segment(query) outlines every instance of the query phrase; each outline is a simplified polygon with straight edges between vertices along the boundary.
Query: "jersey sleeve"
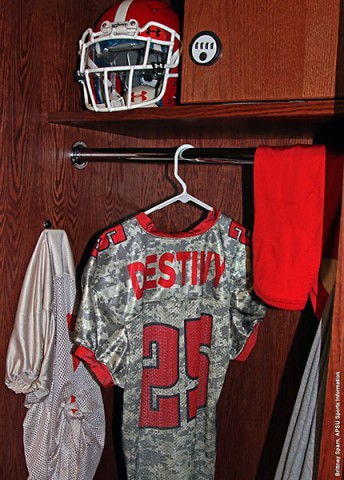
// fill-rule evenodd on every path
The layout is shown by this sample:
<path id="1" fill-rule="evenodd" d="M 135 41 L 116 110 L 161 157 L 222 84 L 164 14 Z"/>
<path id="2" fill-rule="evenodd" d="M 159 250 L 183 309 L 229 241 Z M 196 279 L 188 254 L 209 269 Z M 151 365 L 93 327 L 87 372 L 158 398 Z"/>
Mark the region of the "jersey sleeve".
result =
<path id="1" fill-rule="evenodd" d="M 231 352 L 231 360 L 245 361 L 254 347 L 257 337 L 260 322 L 264 319 L 266 312 L 266 304 L 253 292 L 253 285 L 251 261 L 251 249 L 249 245 L 238 243 L 237 254 L 237 259 L 233 262 L 232 277 L 231 307 L 232 317 L 232 326 L 233 330 L 232 335 L 233 340 Z"/>
<path id="2" fill-rule="evenodd" d="M 107 298 L 104 294 L 109 280 L 106 260 L 92 255 L 87 265 L 82 278 L 82 298 L 75 328 L 75 339 L 76 347 L 74 355 L 83 360 L 96 377 L 102 386 L 110 387 L 115 384 L 121 387 L 124 386 L 128 360 L 128 342 L 124 323 L 116 312 L 113 299 Z"/>
<path id="3" fill-rule="evenodd" d="M 55 319 L 52 312 L 53 294 L 52 275 L 48 244 L 45 233 L 42 232 L 29 263 L 24 279 L 17 308 L 15 322 L 9 342 L 6 359 L 6 369 L 5 382 L 7 386 L 15 392 L 30 395 L 30 402 L 25 403 L 33 403 L 41 401 L 49 394 L 51 386 L 55 335 Z"/>

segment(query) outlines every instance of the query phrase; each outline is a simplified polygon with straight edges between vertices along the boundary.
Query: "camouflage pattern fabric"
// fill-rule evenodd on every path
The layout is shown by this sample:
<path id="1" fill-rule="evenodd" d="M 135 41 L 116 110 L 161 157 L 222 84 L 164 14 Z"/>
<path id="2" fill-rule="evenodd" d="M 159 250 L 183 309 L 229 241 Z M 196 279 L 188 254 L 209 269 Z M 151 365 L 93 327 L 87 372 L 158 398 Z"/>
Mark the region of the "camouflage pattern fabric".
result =
<path id="1" fill-rule="evenodd" d="M 96 245 L 83 276 L 83 297 L 76 328 L 76 342 L 94 353 L 96 360 L 108 370 L 114 383 L 124 388 L 123 439 L 129 480 L 211 480 L 214 475 L 216 448 L 216 404 L 220 394 L 229 362 L 241 353 L 254 327 L 265 316 L 265 305 L 253 294 L 249 252 L 250 240 L 245 228 L 222 213 L 213 210 L 194 230 L 182 234 L 170 235 L 158 231 L 144 212 L 103 233 Z"/>

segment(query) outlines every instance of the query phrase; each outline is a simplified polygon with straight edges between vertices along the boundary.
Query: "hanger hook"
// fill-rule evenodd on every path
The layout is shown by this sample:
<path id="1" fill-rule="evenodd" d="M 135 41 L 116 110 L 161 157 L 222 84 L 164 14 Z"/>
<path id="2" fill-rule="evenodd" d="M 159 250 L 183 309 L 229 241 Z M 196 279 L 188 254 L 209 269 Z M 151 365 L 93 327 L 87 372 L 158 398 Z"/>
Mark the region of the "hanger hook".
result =
<path id="1" fill-rule="evenodd" d="M 182 186 L 183 190 L 183 194 L 187 192 L 187 186 L 186 184 L 179 175 L 178 172 L 179 160 L 183 158 L 182 153 L 188 149 L 190 148 L 194 148 L 194 146 L 190 144 L 184 144 L 180 146 L 179 146 L 176 151 L 174 155 L 174 175 L 175 177 L 179 182 Z"/>

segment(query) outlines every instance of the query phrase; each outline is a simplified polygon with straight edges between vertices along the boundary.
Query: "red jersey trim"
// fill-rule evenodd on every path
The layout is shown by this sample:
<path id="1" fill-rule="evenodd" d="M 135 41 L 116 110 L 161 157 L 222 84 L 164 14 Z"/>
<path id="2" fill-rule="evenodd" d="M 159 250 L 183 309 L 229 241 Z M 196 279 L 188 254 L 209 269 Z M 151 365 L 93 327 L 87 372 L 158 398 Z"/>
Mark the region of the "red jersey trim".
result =
<path id="1" fill-rule="evenodd" d="M 236 361 L 245 362 L 251 353 L 256 343 L 260 324 L 256 324 L 258 325 L 255 325 L 243 349 L 236 359 L 233 359 Z"/>
<path id="2" fill-rule="evenodd" d="M 197 236 L 207 231 L 214 225 L 215 225 L 220 215 L 220 211 L 214 209 L 209 212 L 208 216 L 191 230 L 177 233 L 173 233 L 163 232 L 159 230 L 148 216 L 144 212 L 140 212 L 136 217 L 137 220 L 143 229 L 154 236 L 168 238 L 183 238 L 188 237 Z"/>
<path id="3" fill-rule="evenodd" d="M 79 344 L 73 353 L 74 356 L 77 357 L 85 362 L 97 378 L 100 383 L 103 387 L 108 388 L 114 386 L 114 382 L 112 377 L 107 367 L 96 359 L 95 355 L 93 351 Z"/>

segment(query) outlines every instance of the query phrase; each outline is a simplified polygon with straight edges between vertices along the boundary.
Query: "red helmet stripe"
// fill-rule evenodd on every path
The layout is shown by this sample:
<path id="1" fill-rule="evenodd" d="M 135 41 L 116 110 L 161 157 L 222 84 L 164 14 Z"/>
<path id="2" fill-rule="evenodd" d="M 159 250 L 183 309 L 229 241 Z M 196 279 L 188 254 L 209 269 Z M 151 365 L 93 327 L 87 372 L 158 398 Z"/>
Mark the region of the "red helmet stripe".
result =
<path id="1" fill-rule="evenodd" d="M 114 22 L 122 22 L 126 21 L 126 16 L 129 8 L 133 0 L 124 0 L 119 6 L 116 14 L 114 20 Z"/>

